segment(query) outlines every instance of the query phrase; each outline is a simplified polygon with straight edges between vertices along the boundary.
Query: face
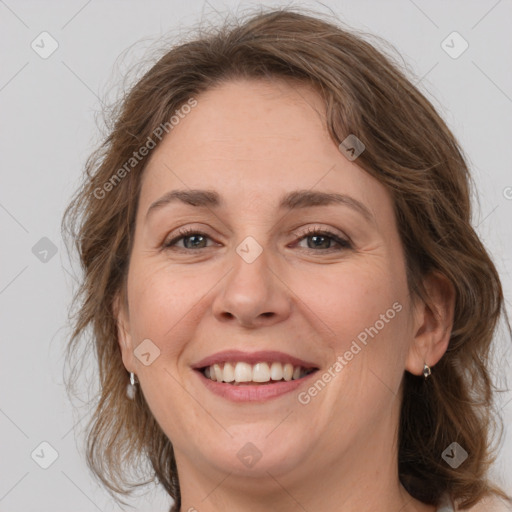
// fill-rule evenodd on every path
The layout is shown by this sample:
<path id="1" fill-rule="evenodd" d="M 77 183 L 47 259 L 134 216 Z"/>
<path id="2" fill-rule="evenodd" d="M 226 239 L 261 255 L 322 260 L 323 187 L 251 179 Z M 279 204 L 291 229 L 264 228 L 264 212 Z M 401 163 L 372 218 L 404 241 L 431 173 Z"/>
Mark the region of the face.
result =
<path id="1" fill-rule="evenodd" d="M 322 99 L 308 86 L 291 86 L 286 83 L 242 80 L 226 83 L 196 97 L 198 104 L 177 124 L 151 155 L 142 183 L 127 283 L 128 307 L 120 312 L 120 341 L 125 367 L 136 374 L 152 413 L 173 444 L 179 466 L 223 473 L 284 475 L 333 465 L 343 457 L 349 460 L 368 446 L 369 440 L 393 433 L 398 416 L 399 390 L 413 333 L 403 254 L 389 194 L 380 183 L 343 155 L 326 131 Z M 166 194 L 175 191 L 189 192 L 172 198 Z M 208 192 L 192 197 L 191 190 Z"/>

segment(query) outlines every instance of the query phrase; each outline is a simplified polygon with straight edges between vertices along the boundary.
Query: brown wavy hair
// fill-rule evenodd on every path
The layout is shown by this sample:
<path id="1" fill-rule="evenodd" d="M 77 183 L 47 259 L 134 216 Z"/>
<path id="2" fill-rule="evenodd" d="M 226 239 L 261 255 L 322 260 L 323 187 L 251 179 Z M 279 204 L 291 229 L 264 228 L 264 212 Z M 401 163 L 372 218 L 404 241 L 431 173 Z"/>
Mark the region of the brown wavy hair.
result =
<path id="1" fill-rule="evenodd" d="M 392 45 L 378 38 L 346 27 L 310 10 L 292 8 L 262 9 L 246 18 L 226 19 L 221 27 L 200 27 L 192 36 L 170 47 L 117 103 L 111 113 L 111 129 L 103 142 L 87 160 L 84 179 L 65 212 L 62 223 L 65 238 L 72 237 L 84 273 L 70 311 L 73 328 L 67 348 L 67 363 L 73 360 L 83 339 L 90 339 L 82 348 L 93 351 L 99 368 L 99 396 L 87 429 L 87 464 L 116 500 L 156 478 L 176 502 L 171 510 L 180 510 L 180 487 L 172 443 L 157 424 L 140 392 L 133 401 L 126 398 L 127 370 L 123 367 L 113 306 L 117 295 L 126 299 L 125 288 L 141 179 L 148 157 L 144 157 L 101 199 L 98 192 L 151 136 L 154 132 L 190 99 L 215 86 L 239 78 L 296 81 L 313 86 L 324 101 L 328 132 L 336 145 L 353 133 L 367 146 L 356 163 L 387 188 L 392 197 L 400 235 L 405 252 L 409 292 L 431 305 L 421 280 L 433 270 L 446 276 L 456 289 L 454 320 L 449 346 L 427 381 L 405 371 L 398 446 L 399 473 L 402 484 L 414 498 L 436 506 L 445 491 L 464 509 L 493 494 L 512 502 L 510 497 L 487 479 L 487 472 L 496 458 L 491 436 L 502 424 L 495 402 L 497 389 L 491 379 L 491 348 L 501 314 L 510 334 L 512 330 L 504 308 L 502 288 L 497 270 L 471 224 L 471 179 L 465 157 L 453 134 L 431 104 L 406 75 L 407 68 L 383 49 Z M 456 440 L 470 455 L 456 470 L 443 461 L 441 453 Z M 136 472 L 133 482 L 128 480 L 128 471 L 145 465 L 150 470 L 142 476 Z M 70 391 L 78 375 L 76 361 L 67 384 Z"/>

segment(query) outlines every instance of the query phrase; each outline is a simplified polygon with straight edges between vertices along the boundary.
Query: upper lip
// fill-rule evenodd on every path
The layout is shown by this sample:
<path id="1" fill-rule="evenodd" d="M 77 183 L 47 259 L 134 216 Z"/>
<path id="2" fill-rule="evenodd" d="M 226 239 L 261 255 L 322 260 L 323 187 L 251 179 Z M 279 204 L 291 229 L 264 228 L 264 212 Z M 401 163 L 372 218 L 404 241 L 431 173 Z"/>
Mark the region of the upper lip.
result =
<path id="1" fill-rule="evenodd" d="M 206 357 L 198 362 L 193 364 L 191 368 L 198 369 L 207 367 L 217 363 L 230 362 L 245 362 L 251 364 L 255 364 L 261 362 L 280 362 L 283 364 L 289 363 L 295 366 L 300 366 L 306 369 L 314 368 L 318 368 L 318 365 L 301 359 L 279 351 L 266 351 L 246 352 L 238 350 L 225 350 Z"/>

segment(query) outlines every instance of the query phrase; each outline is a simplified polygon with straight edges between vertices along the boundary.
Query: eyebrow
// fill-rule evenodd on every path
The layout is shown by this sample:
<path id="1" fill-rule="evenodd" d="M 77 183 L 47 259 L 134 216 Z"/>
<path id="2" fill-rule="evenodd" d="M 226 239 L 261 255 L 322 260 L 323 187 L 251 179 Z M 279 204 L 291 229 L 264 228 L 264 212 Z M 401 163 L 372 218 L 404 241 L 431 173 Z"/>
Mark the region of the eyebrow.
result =
<path id="1" fill-rule="evenodd" d="M 360 201 L 350 196 L 344 194 L 323 192 L 308 190 L 297 190 L 288 193 L 283 196 L 279 203 L 279 209 L 293 210 L 303 208 L 339 204 L 347 206 L 361 214 L 370 222 L 375 222 L 374 214 Z M 163 207 L 173 203 L 180 202 L 195 207 L 218 208 L 225 205 L 218 193 L 212 190 L 189 189 L 187 190 L 173 190 L 168 192 L 151 204 L 146 214 L 146 219 L 153 212 Z"/>

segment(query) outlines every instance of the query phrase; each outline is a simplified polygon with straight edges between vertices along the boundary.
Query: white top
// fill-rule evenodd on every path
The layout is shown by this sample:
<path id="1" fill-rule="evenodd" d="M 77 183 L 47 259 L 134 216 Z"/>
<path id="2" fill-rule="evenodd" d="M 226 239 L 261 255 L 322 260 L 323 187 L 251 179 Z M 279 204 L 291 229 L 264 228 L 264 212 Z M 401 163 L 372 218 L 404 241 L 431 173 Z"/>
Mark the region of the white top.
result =
<path id="1" fill-rule="evenodd" d="M 445 494 L 442 498 L 439 507 L 438 507 L 436 512 L 455 512 L 454 506 L 452 501 L 448 494 Z"/>

